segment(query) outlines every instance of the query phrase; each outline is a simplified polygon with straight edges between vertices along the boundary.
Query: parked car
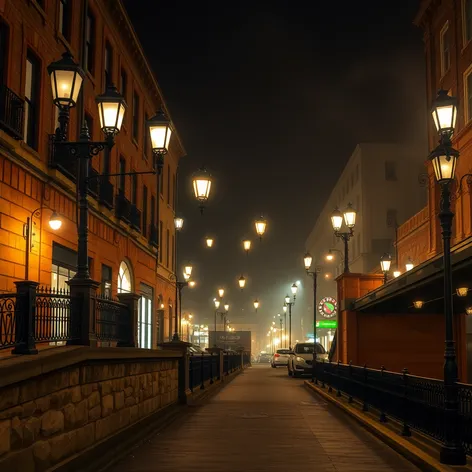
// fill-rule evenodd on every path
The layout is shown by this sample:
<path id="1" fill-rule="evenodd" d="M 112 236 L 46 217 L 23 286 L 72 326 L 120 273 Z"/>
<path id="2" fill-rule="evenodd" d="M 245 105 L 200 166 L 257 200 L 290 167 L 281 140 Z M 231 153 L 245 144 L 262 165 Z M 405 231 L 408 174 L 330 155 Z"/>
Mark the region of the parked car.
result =
<path id="1" fill-rule="evenodd" d="M 313 367 L 313 357 L 314 343 L 297 343 L 294 347 L 292 352 L 290 353 L 287 366 L 288 368 L 288 376 L 299 377 L 304 374 L 311 374 Z M 328 356 L 324 348 L 320 343 L 316 343 L 316 354 L 317 360 L 326 360 Z"/>
<path id="2" fill-rule="evenodd" d="M 275 368 L 279 366 L 287 366 L 291 351 L 288 349 L 278 349 L 274 354 L 271 360 L 271 364 L 272 368 Z"/>
<path id="3" fill-rule="evenodd" d="M 270 354 L 266 353 L 261 355 L 259 359 L 259 363 L 271 363 L 272 357 Z"/>

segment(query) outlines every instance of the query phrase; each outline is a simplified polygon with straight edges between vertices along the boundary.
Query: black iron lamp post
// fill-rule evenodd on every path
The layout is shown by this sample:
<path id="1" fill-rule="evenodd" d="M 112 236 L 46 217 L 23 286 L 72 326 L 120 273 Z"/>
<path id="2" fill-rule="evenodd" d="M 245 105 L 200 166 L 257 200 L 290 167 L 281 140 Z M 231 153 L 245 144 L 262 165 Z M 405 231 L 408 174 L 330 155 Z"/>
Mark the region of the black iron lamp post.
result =
<path id="1" fill-rule="evenodd" d="M 354 233 L 354 228 L 356 221 L 356 212 L 350 202 L 343 214 L 337 207 L 333 212 L 331 216 L 331 221 L 335 236 L 342 240 L 344 244 L 344 273 L 349 273 L 349 255 L 348 253 L 349 249 L 348 244 L 349 240 L 353 237 Z M 344 222 L 349 231 L 343 232 L 340 231 Z"/>
<path id="2" fill-rule="evenodd" d="M 255 228 L 257 235 L 258 235 L 260 240 L 262 240 L 262 237 L 265 233 L 267 226 L 267 221 L 261 216 L 260 218 L 255 221 Z"/>
<path id="3" fill-rule="evenodd" d="M 201 214 L 203 214 L 205 206 L 209 198 L 212 184 L 212 178 L 208 171 L 203 167 L 196 172 L 194 174 L 192 178 L 193 184 L 193 188 L 195 197 L 199 203 L 199 207 Z"/>
<path id="4" fill-rule="evenodd" d="M 388 275 L 390 268 L 392 260 L 392 258 L 390 254 L 386 253 L 384 253 L 381 258 L 380 261 L 381 270 L 382 270 L 384 277 L 384 283 L 387 283 L 388 279 Z"/>
<path id="5" fill-rule="evenodd" d="M 283 308 L 284 316 L 284 327 L 285 343 L 285 347 L 287 347 L 287 310 L 287 306 L 284 302 Z"/>
<path id="6" fill-rule="evenodd" d="M 192 288 L 196 284 L 192 284 L 193 281 L 190 280 L 193 268 L 190 264 L 187 264 L 184 269 L 184 281 L 180 281 L 176 278 L 176 288 L 177 294 L 178 306 L 176 310 L 175 318 L 174 333 L 172 339 L 173 342 L 180 342 L 180 337 L 179 337 L 181 321 L 182 301 L 182 292 L 183 288 L 188 286 Z"/>
<path id="7" fill-rule="evenodd" d="M 256 314 L 259 307 L 260 303 L 258 300 L 258 299 L 255 299 L 253 303 L 254 309 L 255 307 L 255 309 Z"/>
<path id="8" fill-rule="evenodd" d="M 292 347 L 291 338 L 292 334 L 291 330 L 292 322 L 292 307 L 295 303 L 297 290 L 298 288 L 296 284 L 295 283 L 291 286 L 291 290 L 293 295 L 293 301 L 289 295 L 286 295 L 285 300 L 285 304 L 288 308 L 289 314 L 289 348 L 291 351 Z"/>
<path id="9" fill-rule="evenodd" d="M 312 379 L 312 383 L 317 383 L 316 374 L 316 362 L 317 358 L 316 347 L 316 335 L 317 331 L 316 326 L 317 302 L 317 274 L 321 272 L 323 268 L 316 266 L 311 270 L 313 259 L 311 255 L 307 252 L 304 257 L 304 264 L 307 275 L 312 276 L 313 278 L 313 318 L 314 340 L 313 358 Z"/>
<path id="10" fill-rule="evenodd" d="M 444 409 L 445 419 L 444 417 L 445 439 L 441 448 L 440 457 L 441 462 L 450 465 L 466 465 L 466 456 L 460 440 L 460 431 L 458 425 L 458 370 L 453 332 L 453 310 L 451 260 L 450 248 L 451 244 L 452 222 L 454 215 L 451 209 L 451 198 L 450 186 L 455 178 L 455 170 L 459 152 L 453 148 L 451 139 L 454 131 L 457 113 L 457 102 L 455 98 L 449 96 L 445 90 L 440 90 L 432 109 L 433 119 L 440 137 L 439 145 L 432 152 L 429 157 L 433 167 L 436 179 L 440 186 L 441 192 L 439 219 L 442 230 L 443 246 L 445 328 L 444 379 L 445 394 Z"/>

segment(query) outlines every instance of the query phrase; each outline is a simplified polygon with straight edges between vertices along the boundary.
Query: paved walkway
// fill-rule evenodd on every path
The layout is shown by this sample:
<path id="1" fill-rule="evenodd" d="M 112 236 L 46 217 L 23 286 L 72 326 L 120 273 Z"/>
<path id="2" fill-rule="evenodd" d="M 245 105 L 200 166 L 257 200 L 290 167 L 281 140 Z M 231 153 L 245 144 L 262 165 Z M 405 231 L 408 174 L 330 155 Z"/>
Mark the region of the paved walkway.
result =
<path id="1" fill-rule="evenodd" d="M 275 472 L 342 471 L 377 472 L 392 471 L 399 472 L 419 470 L 332 406 L 306 392 L 302 380 L 289 378 L 284 368 L 273 369 L 264 365 L 257 365 L 242 373 L 202 407 L 189 408 L 189 416 L 181 422 L 177 422 L 134 451 L 132 455 L 110 469 L 115 472 L 157 471 L 162 472 L 194 472 L 199 469 L 208 472 L 251 472 L 268 471 Z"/>

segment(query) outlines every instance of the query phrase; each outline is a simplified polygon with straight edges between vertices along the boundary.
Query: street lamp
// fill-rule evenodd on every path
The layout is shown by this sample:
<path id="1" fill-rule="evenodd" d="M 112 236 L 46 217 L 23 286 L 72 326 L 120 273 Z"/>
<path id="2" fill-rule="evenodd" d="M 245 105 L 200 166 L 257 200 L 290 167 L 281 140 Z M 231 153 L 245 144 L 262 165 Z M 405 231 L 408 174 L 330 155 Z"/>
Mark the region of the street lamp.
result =
<path id="1" fill-rule="evenodd" d="M 185 265 L 184 269 L 184 273 L 189 276 L 191 276 L 193 268 L 194 267 L 190 264 L 186 264 L 188 265 Z"/>
<path id="2" fill-rule="evenodd" d="M 380 260 L 381 269 L 384 275 L 384 283 L 386 283 L 388 279 L 388 273 L 390 269 L 392 258 L 390 254 L 386 253 L 384 253 Z"/>
<path id="3" fill-rule="evenodd" d="M 258 299 L 255 299 L 253 303 L 256 313 L 257 313 L 258 308 L 260 303 L 259 303 Z"/>
<path id="4" fill-rule="evenodd" d="M 182 230 L 184 223 L 184 219 L 180 217 L 175 217 L 174 220 L 174 226 L 176 231 L 179 232 Z"/>
<path id="5" fill-rule="evenodd" d="M 224 296 L 225 290 L 223 288 L 219 288 L 221 289 L 218 289 L 218 293 L 220 298 L 223 298 Z"/>
<path id="6" fill-rule="evenodd" d="M 189 280 L 191 276 L 188 274 L 184 272 L 183 274 L 185 282 L 186 281 L 187 281 Z"/>
<path id="7" fill-rule="evenodd" d="M 225 305 L 224 303 L 224 308 L 227 313 L 229 310 L 229 305 L 227 302 Z"/>
<path id="8" fill-rule="evenodd" d="M 255 227 L 256 231 L 261 241 L 262 239 L 262 237 L 266 230 L 267 222 L 261 215 L 261 218 L 255 221 Z"/>
<path id="9" fill-rule="evenodd" d="M 195 197 L 199 203 L 199 207 L 202 215 L 204 210 L 206 202 L 207 202 L 210 194 L 212 182 L 211 176 L 206 169 L 202 166 L 193 176 L 193 188 Z"/>
<path id="10" fill-rule="evenodd" d="M 283 308 L 284 316 L 284 329 L 285 341 L 287 342 L 287 306 L 284 302 Z M 287 348 L 286 344 L 285 345 Z"/>
<path id="11" fill-rule="evenodd" d="M 350 202 L 343 214 L 337 207 L 333 212 L 331 216 L 331 221 L 335 236 L 339 238 L 343 241 L 344 245 L 344 273 L 349 273 L 349 257 L 348 252 L 349 250 L 348 243 L 352 236 L 353 238 L 354 231 L 353 229 L 355 225 L 357 215 Z M 348 229 L 348 232 L 341 232 L 343 221 Z"/>
<path id="12" fill-rule="evenodd" d="M 317 276 L 322 270 L 320 266 L 316 266 L 310 271 L 313 261 L 313 257 L 307 252 L 304 257 L 304 264 L 307 275 L 313 277 L 313 319 L 314 341 L 313 356 L 312 379 L 312 383 L 317 383 L 316 372 L 316 363 L 317 359 L 316 346 L 316 331 L 317 299 Z"/>
<path id="13" fill-rule="evenodd" d="M 445 431 L 443 444 L 440 453 L 440 462 L 451 465 L 466 465 L 466 456 L 460 440 L 458 424 L 458 389 L 457 385 L 458 375 L 453 329 L 453 313 L 451 257 L 451 244 L 452 222 L 454 215 L 451 209 L 451 196 L 450 187 L 455 178 L 455 171 L 459 152 L 452 147 L 451 138 L 454 131 L 457 113 L 457 102 L 455 98 L 449 96 L 445 90 L 440 90 L 432 109 L 433 119 L 440 137 L 439 145 L 429 156 L 433 167 L 436 179 L 440 186 L 441 192 L 439 219 L 442 230 L 443 246 L 444 294 L 445 331 L 444 376 L 445 397 L 444 420 Z"/>
<path id="14" fill-rule="evenodd" d="M 209 237 L 207 237 L 206 240 L 206 245 L 209 249 L 210 248 L 213 246 L 214 240 L 213 238 Z"/>
<path id="15" fill-rule="evenodd" d="M 246 252 L 247 256 L 251 247 L 251 241 L 249 240 L 244 240 L 243 243 L 243 247 Z"/>
<path id="16" fill-rule="evenodd" d="M 171 122 L 164 110 L 160 108 L 155 115 L 147 121 L 147 126 L 149 130 L 151 140 L 151 144 L 153 153 L 162 156 L 168 153 L 172 132 L 172 127 Z"/>
<path id="17" fill-rule="evenodd" d="M 293 295 L 294 300 L 296 299 L 296 295 L 298 288 L 298 286 L 294 283 L 291 287 L 291 291 Z"/>
<path id="18" fill-rule="evenodd" d="M 400 276 L 401 275 L 401 271 L 397 269 L 398 270 L 394 270 L 393 273 L 394 278 L 396 278 Z"/>
<path id="19" fill-rule="evenodd" d="M 291 288 L 294 296 L 293 301 L 292 301 L 290 296 L 287 294 L 285 298 L 285 304 L 288 308 L 289 314 L 289 349 L 291 350 L 292 346 L 291 345 L 291 327 L 292 311 L 292 307 L 295 303 L 296 285 L 297 284 L 293 284 Z M 293 286 L 293 285 L 295 285 L 295 292 Z"/>
<path id="20" fill-rule="evenodd" d="M 407 271 L 409 271 L 413 269 L 414 265 L 414 264 L 410 257 L 409 257 L 405 265 L 406 272 Z"/>
<path id="21" fill-rule="evenodd" d="M 216 309 L 218 309 L 220 305 L 220 300 L 216 299 L 214 299 L 214 304 Z"/>
<path id="22" fill-rule="evenodd" d="M 246 280 L 242 274 L 241 276 L 238 280 L 239 287 L 241 288 L 241 292 L 245 286 L 246 282 Z"/>
<path id="23" fill-rule="evenodd" d="M 188 284 L 190 288 L 194 288 L 196 285 L 196 281 L 192 280 L 191 279 L 188 283 Z"/>

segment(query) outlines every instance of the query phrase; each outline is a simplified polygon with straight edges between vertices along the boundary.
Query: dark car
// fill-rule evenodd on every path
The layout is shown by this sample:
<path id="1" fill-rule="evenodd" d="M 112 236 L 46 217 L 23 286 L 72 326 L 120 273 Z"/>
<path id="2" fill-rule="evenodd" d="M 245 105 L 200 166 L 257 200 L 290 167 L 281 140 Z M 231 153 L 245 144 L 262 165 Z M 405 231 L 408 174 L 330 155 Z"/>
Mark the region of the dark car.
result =
<path id="1" fill-rule="evenodd" d="M 259 359 L 259 363 L 267 363 L 267 364 L 271 363 L 272 357 L 272 355 L 270 354 L 261 354 L 260 358 Z"/>

